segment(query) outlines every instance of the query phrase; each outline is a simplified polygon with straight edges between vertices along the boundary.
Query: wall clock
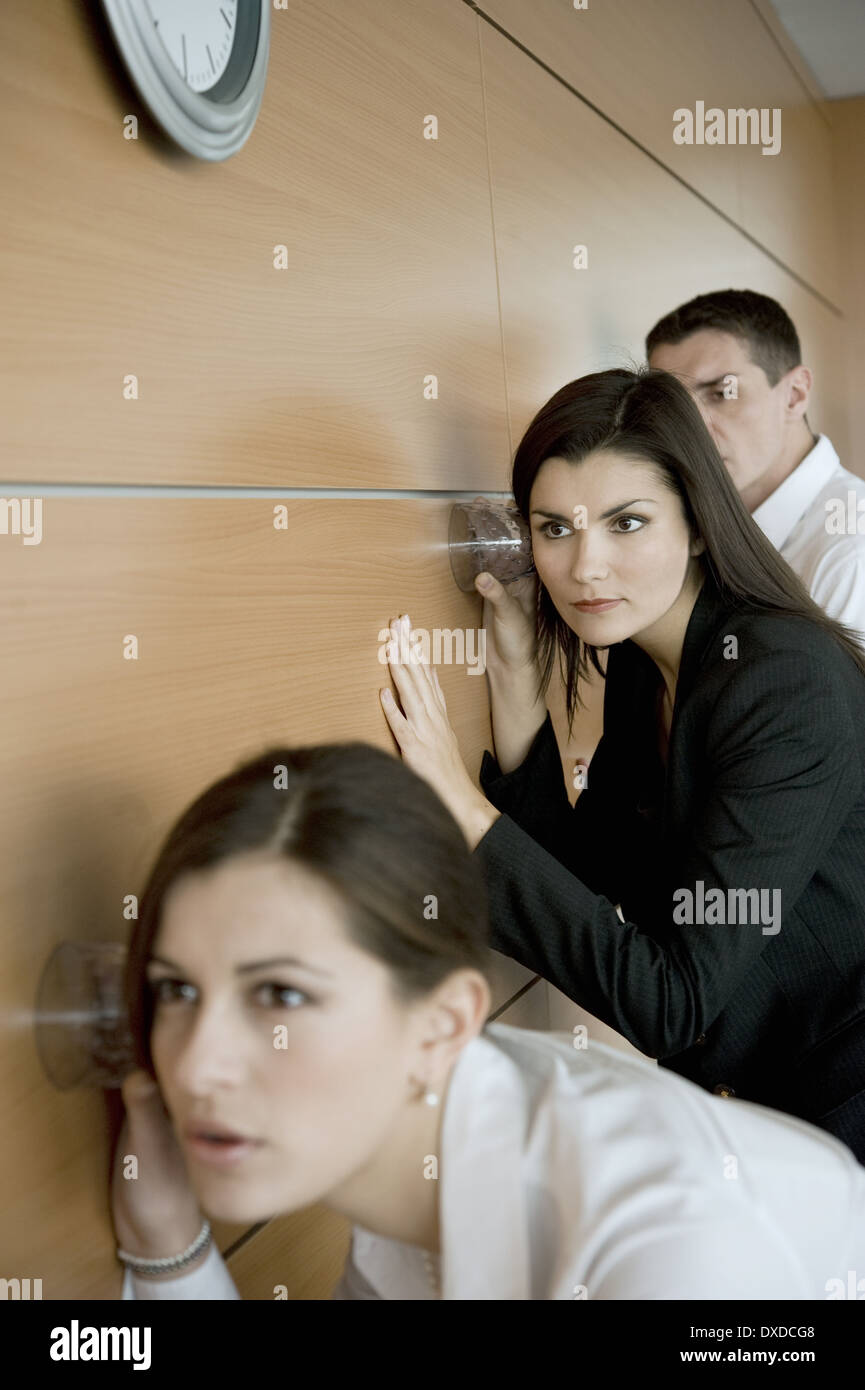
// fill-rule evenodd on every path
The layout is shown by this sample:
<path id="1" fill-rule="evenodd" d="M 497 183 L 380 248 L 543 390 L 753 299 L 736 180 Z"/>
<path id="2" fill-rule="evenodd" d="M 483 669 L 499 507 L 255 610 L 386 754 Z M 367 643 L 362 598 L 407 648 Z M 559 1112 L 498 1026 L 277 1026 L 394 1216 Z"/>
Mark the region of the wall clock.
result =
<path id="1" fill-rule="evenodd" d="M 224 160 L 242 147 L 252 131 L 263 96 L 269 51 L 270 0 L 101 0 L 116 43 L 135 86 L 157 122 L 174 141 L 193 156 L 209 160 Z"/>

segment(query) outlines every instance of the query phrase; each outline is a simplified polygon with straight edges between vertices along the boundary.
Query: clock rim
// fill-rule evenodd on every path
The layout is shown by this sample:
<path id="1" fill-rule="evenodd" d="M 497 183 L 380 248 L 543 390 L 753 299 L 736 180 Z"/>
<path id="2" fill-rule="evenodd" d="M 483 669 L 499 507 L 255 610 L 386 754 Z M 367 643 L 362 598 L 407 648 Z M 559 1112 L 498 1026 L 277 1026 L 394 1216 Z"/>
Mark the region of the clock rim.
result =
<path id="1" fill-rule="evenodd" d="M 133 0 L 101 0 L 119 51 L 135 87 L 156 121 L 177 144 L 195 156 L 212 160 L 227 158 L 241 148 L 251 134 L 262 102 L 269 58 L 270 16 L 269 0 L 253 0 L 258 7 L 258 26 L 255 51 L 246 81 L 240 94 L 231 101 L 217 103 L 190 88 L 177 71 L 162 43 L 153 31 L 149 18 L 143 24 L 141 12 L 134 8 Z"/>

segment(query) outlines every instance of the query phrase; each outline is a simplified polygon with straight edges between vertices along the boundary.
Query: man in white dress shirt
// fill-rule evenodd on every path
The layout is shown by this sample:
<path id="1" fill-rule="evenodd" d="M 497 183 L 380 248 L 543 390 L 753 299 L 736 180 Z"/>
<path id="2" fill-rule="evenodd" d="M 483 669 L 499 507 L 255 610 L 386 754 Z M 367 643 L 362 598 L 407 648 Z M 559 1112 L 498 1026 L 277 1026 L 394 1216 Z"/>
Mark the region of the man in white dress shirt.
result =
<path id="1" fill-rule="evenodd" d="M 775 300 L 752 291 L 725 290 L 699 296 L 663 317 L 646 337 L 648 365 L 677 375 L 689 389 L 700 407 L 734 483 L 755 521 L 806 585 L 813 599 L 831 616 L 859 632 L 865 632 L 865 481 L 843 468 L 827 435 L 814 436 L 806 415 L 813 378 L 810 369 L 802 364 L 799 340 L 791 319 Z"/>

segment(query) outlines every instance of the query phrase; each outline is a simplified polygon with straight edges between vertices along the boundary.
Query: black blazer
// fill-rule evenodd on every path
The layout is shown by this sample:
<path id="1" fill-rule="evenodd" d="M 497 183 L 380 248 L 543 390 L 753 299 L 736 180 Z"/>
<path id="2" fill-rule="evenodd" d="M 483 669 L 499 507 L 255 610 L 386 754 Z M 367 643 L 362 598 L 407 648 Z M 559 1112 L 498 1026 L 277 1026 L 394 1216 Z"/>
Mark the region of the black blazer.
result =
<path id="1" fill-rule="evenodd" d="M 492 946 L 538 973 L 662 1065 L 721 1095 L 725 1093 L 799 1116 L 838 1136 L 865 1163 L 865 678 L 847 653 L 814 622 L 732 605 L 707 576 L 692 612 L 684 640 L 665 771 L 657 749 L 656 699 L 662 676 L 652 661 L 629 639 L 608 652 L 603 733 L 575 808 L 568 801 L 560 754 L 549 713 L 521 767 L 503 775 L 490 751 L 484 753 L 479 780 L 487 797 L 502 813 L 476 846 L 489 888 Z M 699 881 L 704 902 L 720 904 L 698 920 Z M 732 889 L 768 890 L 763 897 L 731 894 Z M 679 889 L 694 894 L 690 921 L 681 922 L 689 900 Z M 780 901 L 780 919 L 772 923 L 772 906 Z"/>

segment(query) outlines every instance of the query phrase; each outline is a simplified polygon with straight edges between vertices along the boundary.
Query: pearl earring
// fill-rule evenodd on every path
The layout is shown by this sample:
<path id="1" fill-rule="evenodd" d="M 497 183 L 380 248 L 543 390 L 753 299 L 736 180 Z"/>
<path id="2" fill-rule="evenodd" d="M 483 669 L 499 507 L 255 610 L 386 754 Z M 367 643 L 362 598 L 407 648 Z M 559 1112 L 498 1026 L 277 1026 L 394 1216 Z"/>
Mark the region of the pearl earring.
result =
<path id="1" fill-rule="evenodd" d="M 425 1103 L 430 1106 L 435 1106 L 439 1104 L 439 1095 L 428 1086 L 426 1082 L 418 1082 L 415 1077 L 410 1077 L 411 1081 L 420 1087 L 422 1092 L 422 1097 Z M 414 1098 L 421 1099 L 420 1093 Z"/>

